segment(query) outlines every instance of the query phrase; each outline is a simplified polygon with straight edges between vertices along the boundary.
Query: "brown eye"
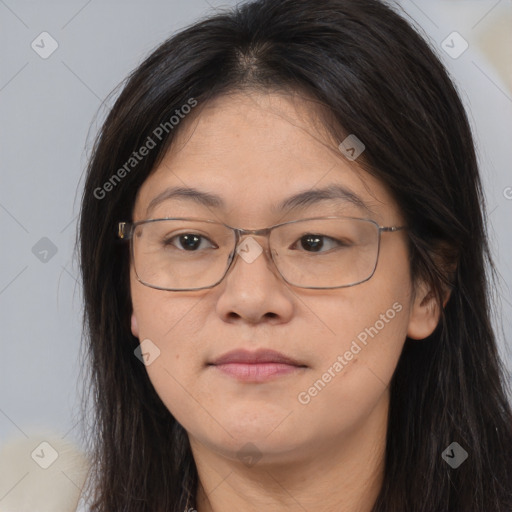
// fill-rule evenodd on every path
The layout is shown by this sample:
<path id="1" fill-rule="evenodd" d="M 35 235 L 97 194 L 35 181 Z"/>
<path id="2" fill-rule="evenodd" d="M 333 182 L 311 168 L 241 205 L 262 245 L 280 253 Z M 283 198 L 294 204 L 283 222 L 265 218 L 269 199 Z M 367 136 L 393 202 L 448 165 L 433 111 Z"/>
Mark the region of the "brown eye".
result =
<path id="1" fill-rule="evenodd" d="M 182 247 L 186 250 L 193 250 L 197 249 L 200 245 L 201 241 L 201 237 L 198 236 L 193 234 L 184 234 L 179 236 L 179 242 Z"/>
<path id="2" fill-rule="evenodd" d="M 210 248 L 215 247 L 206 237 L 193 233 L 184 233 L 167 238 L 163 243 L 166 247 L 173 246 L 178 249 L 190 252 L 194 252 L 198 250 Z"/>
<path id="3" fill-rule="evenodd" d="M 291 249 L 296 249 L 303 250 L 307 252 L 325 252 L 333 249 L 347 246 L 348 244 L 342 242 L 329 236 L 309 233 L 310 234 L 303 235 L 294 245 Z"/>
<path id="4" fill-rule="evenodd" d="M 313 252 L 319 251 L 323 247 L 324 243 L 323 238 L 325 238 L 320 235 L 304 235 L 300 240 L 301 247 L 306 250 Z"/>

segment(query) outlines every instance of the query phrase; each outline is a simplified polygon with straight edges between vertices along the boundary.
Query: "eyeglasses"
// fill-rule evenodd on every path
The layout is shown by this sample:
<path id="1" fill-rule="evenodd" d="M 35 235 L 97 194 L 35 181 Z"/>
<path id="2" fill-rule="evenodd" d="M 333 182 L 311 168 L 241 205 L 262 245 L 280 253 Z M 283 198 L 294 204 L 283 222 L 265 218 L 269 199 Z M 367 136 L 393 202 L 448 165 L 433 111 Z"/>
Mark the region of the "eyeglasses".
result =
<path id="1" fill-rule="evenodd" d="M 237 254 L 249 264 L 264 252 L 269 255 L 281 277 L 289 284 L 297 287 L 311 289 L 330 289 L 354 286 L 370 279 L 375 272 L 379 254 L 381 233 L 402 230 L 406 226 L 382 227 L 372 220 L 348 217 L 318 217 L 290 221 L 262 229 L 253 230 L 236 228 L 211 220 L 188 218 L 167 218 L 143 220 L 135 223 L 122 222 L 118 223 L 118 237 L 130 241 L 132 262 L 137 279 L 144 285 L 161 290 L 176 291 L 190 291 L 211 288 L 220 283 L 229 271 Z M 266 250 L 254 239 L 254 237 L 267 237 Z"/>

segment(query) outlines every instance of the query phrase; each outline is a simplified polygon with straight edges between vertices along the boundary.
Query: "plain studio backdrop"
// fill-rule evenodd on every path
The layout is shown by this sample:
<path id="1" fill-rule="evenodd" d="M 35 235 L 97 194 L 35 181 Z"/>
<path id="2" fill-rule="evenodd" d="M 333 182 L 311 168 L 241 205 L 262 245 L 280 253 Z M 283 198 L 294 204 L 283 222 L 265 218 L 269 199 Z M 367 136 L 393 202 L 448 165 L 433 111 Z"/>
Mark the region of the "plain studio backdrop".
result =
<path id="1" fill-rule="evenodd" d="M 156 0 L 142 1 L 88 0 L 58 1 L 0 0 L 0 85 L 1 153 L 0 220 L 1 230 L 0 277 L 1 352 L 0 365 L 0 444 L 13 437 L 30 437 L 36 430 L 54 431 L 65 440 L 78 441 L 77 416 L 82 375 L 78 357 L 81 340 L 81 292 L 74 249 L 82 176 L 94 135 L 112 101 L 103 103 L 107 96 L 150 51 L 177 30 L 217 8 L 236 4 L 211 0 Z M 508 0 L 442 0 L 403 0 L 401 4 L 407 15 L 428 38 L 456 82 L 473 126 L 484 183 L 490 222 L 489 229 L 494 257 L 500 274 L 498 314 L 495 320 L 502 355 L 512 371 L 512 301 L 508 283 L 512 283 L 512 169 L 512 54 L 512 2 Z"/>

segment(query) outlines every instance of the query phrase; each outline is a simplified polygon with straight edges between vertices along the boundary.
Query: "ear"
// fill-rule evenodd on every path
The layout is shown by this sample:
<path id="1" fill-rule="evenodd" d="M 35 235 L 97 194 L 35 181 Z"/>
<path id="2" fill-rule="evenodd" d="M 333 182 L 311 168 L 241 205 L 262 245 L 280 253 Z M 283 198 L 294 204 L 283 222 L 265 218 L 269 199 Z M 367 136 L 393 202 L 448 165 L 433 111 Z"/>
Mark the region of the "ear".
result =
<path id="1" fill-rule="evenodd" d="M 416 285 L 413 302 L 410 312 L 407 336 L 412 339 L 419 340 L 425 339 L 433 333 L 439 322 L 441 311 L 440 305 L 437 303 L 436 295 L 428 284 L 421 282 Z M 449 298 L 450 292 L 447 291 L 443 300 L 443 309 Z"/>
<path id="2" fill-rule="evenodd" d="M 134 337 L 139 338 L 139 332 L 138 323 L 134 312 L 132 312 L 131 319 L 131 331 Z"/>

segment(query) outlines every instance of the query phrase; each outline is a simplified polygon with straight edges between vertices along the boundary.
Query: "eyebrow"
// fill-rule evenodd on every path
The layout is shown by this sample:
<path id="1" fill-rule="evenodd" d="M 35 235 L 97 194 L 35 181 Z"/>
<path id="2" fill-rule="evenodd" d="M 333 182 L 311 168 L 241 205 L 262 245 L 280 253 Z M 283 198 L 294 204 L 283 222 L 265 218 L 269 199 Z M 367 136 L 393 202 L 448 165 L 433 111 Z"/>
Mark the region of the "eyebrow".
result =
<path id="1" fill-rule="evenodd" d="M 172 199 L 189 199 L 201 205 L 213 208 L 219 208 L 224 206 L 225 204 L 221 197 L 217 195 L 201 191 L 197 189 L 188 187 L 172 187 L 165 190 L 154 198 L 150 202 L 146 211 L 146 216 L 158 205 L 163 202 Z"/>
<path id="2" fill-rule="evenodd" d="M 286 199 L 277 206 L 278 211 L 290 210 L 307 207 L 323 200 L 340 200 L 350 203 L 371 213 L 374 213 L 367 204 L 357 195 L 348 189 L 342 186 L 333 184 L 321 189 L 312 189 L 300 192 Z"/>
<path id="3" fill-rule="evenodd" d="M 305 208 L 309 206 L 325 200 L 341 200 L 352 204 L 371 213 L 374 213 L 367 204 L 358 196 L 348 189 L 342 186 L 333 184 L 320 189 L 310 189 L 296 194 L 285 199 L 274 208 L 278 212 L 288 211 L 296 209 Z M 187 199 L 195 202 L 200 205 L 212 208 L 220 208 L 225 207 L 226 203 L 220 196 L 190 187 L 172 187 L 165 190 L 154 198 L 150 202 L 146 211 L 146 216 L 158 205 L 163 202 L 172 199 Z"/>

